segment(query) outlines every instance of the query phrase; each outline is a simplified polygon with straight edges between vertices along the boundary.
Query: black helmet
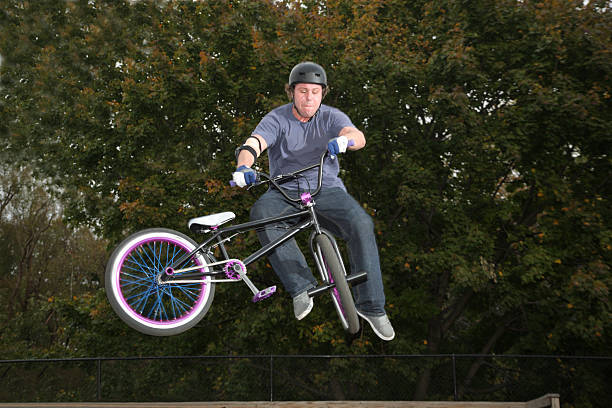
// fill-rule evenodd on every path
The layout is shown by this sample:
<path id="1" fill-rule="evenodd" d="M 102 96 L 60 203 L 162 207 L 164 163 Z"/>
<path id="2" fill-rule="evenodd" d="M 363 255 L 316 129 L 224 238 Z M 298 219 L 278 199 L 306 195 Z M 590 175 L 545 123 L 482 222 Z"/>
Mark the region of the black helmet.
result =
<path id="1" fill-rule="evenodd" d="M 296 83 L 304 83 L 319 84 L 326 88 L 327 86 L 327 78 L 325 70 L 318 64 L 311 62 L 303 62 L 296 65 L 291 71 L 289 78 L 289 86 L 293 87 Z"/>

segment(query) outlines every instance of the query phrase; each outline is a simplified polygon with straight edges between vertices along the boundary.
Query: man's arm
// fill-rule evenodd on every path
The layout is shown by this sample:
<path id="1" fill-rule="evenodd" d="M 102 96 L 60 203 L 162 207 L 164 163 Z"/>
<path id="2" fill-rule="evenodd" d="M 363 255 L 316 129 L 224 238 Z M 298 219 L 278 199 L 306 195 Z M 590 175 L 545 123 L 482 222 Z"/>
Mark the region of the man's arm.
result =
<path id="1" fill-rule="evenodd" d="M 358 150 L 364 147 L 366 143 L 365 137 L 363 133 L 359 129 L 352 127 L 344 127 L 339 132 L 338 136 L 345 136 L 349 140 L 353 140 L 354 144 L 348 147 L 348 150 Z"/>
<path id="2" fill-rule="evenodd" d="M 267 148 L 267 144 L 264 139 L 264 138 L 258 135 L 254 135 L 248 138 L 243 145 L 249 146 L 254 149 L 257 153 L 258 158 Z M 255 161 L 255 159 L 251 153 L 246 150 L 241 150 L 237 158 L 237 168 L 243 165 L 248 167 L 252 167 Z"/>

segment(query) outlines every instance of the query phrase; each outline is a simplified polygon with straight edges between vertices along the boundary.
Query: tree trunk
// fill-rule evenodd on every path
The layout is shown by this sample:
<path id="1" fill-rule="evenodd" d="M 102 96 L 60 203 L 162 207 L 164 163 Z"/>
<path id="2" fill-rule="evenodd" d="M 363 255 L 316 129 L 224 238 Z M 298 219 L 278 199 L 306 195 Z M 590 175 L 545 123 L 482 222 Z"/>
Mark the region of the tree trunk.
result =
<path id="1" fill-rule="evenodd" d="M 496 330 L 493 334 L 489 339 L 480 352 L 480 354 L 489 354 L 499 339 L 507 329 L 509 323 L 515 319 L 511 318 L 507 318 Z M 479 358 L 471 365 L 466 377 L 461 385 L 458 390 L 458 396 L 461 401 L 466 389 L 469 387 L 472 380 L 484 362 L 484 358 Z"/>

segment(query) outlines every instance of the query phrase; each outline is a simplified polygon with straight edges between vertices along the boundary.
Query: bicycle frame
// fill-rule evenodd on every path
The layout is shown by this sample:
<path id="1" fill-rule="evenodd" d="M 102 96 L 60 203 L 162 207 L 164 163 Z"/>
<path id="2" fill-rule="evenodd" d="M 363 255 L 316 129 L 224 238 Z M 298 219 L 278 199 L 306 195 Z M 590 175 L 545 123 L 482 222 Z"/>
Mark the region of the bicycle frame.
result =
<path id="1" fill-rule="evenodd" d="M 328 152 L 322 154 L 319 163 L 286 175 L 280 175 L 273 178 L 264 173 L 258 173 L 267 179 L 257 184 L 270 183 L 290 201 L 301 204 L 302 210 L 296 213 L 272 217 L 224 227 L 212 227 L 213 232 L 211 236 L 189 253 L 181 257 L 177 260 L 159 276 L 159 283 L 195 283 L 204 282 L 204 277 L 219 274 L 219 271 L 207 272 L 201 272 L 202 266 L 183 269 L 173 269 L 178 265 L 203 250 L 218 246 L 224 259 L 221 261 L 205 265 L 204 268 L 219 265 L 227 265 L 231 262 L 238 262 L 239 267 L 234 269 L 241 279 L 215 279 L 209 282 L 214 283 L 235 282 L 242 279 L 256 296 L 262 292 L 257 289 L 246 275 L 246 266 L 260 259 L 304 230 L 314 228 L 310 238 L 310 246 L 318 268 L 324 280 L 324 284 L 310 290 L 309 294 L 313 296 L 333 288 L 336 284 L 327 282 L 322 271 L 322 266 L 314 251 L 313 241 L 316 234 L 325 234 L 330 238 L 336 251 L 340 255 L 333 235 L 320 227 L 315 211 L 316 205 L 312 197 L 318 194 L 322 185 L 323 162 Z M 224 243 L 230 240 L 234 235 L 281 222 L 304 218 L 295 225 L 291 226 L 285 234 L 265 245 L 242 260 L 231 258 L 226 249 Z M 302 193 L 299 198 L 291 198 L 279 184 L 285 180 L 294 177 L 298 174 L 316 167 L 319 167 L 317 189 L 312 193 Z M 358 273 L 347 277 L 347 282 L 359 280 L 365 277 L 366 273 Z M 171 280 L 170 276 L 179 273 L 183 274 L 180 279 Z M 184 280 L 190 277 L 202 277 L 198 280 Z M 197 270 L 200 272 L 190 272 Z"/>
<path id="2" fill-rule="evenodd" d="M 199 245 L 192 251 L 179 258 L 158 277 L 158 282 L 162 284 L 170 281 L 169 277 L 177 273 L 183 274 L 182 278 L 211 275 L 217 274 L 218 272 L 209 273 L 205 272 L 189 273 L 191 270 L 202 269 L 197 267 L 184 269 L 175 269 L 175 267 L 204 249 L 213 246 L 219 246 L 224 260 L 213 264 L 206 265 L 206 267 L 221 264 L 227 264 L 233 261 L 238 261 L 245 267 L 269 253 L 304 230 L 314 226 L 317 233 L 321 232 L 314 210 L 315 204 L 311 197 L 321 190 L 323 162 L 328 153 L 323 153 L 318 164 L 312 165 L 287 175 L 281 175 L 273 178 L 264 173 L 258 173 L 266 179 L 258 184 L 270 183 L 285 196 L 287 200 L 302 204 L 303 210 L 293 214 L 271 217 L 264 219 L 243 223 L 222 228 L 213 227 L 214 232 L 208 239 Z M 243 260 L 231 259 L 223 243 L 229 241 L 233 235 L 291 219 L 298 219 L 304 216 L 305 220 L 292 227 L 280 237 L 264 246 Z M 293 177 L 302 172 L 319 166 L 317 190 L 312 194 L 304 193 L 297 199 L 289 197 L 279 183 L 288 178 Z M 242 267 L 234 270 L 256 295 L 259 291 L 246 276 Z M 172 281 L 186 283 L 202 282 L 205 280 L 181 280 Z M 217 279 L 211 281 L 217 283 L 236 281 L 232 279 Z"/>
<path id="3" fill-rule="evenodd" d="M 205 248 L 212 245 L 219 246 L 222 254 L 225 259 L 224 263 L 231 260 L 223 244 L 232 238 L 225 235 L 236 233 L 241 233 L 264 226 L 288 220 L 311 215 L 312 210 L 304 210 L 297 213 L 272 217 L 230 226 L 218 229 L 205 241 L 189 253 L 175 261 L 173 265 L 178 265 Z M 264 256 L 296 235 L 303 230 L 311 227 L 315 222 L 316 217 L 310 218 L 290 228 L 289 231 L 279 238 L 264 246 L 241 261 L 246 266 L 254 262 Z M 191 268 L 187 269 L 173 269 L 173 273 L 188 272 Z M 212 244 L 215 240 L 217 242 Z"/>

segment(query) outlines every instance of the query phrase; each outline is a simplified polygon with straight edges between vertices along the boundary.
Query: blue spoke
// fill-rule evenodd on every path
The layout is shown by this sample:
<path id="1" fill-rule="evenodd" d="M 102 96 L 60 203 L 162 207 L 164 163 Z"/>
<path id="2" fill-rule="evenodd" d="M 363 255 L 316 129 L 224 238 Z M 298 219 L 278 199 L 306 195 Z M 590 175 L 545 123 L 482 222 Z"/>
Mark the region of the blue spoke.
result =
<path id="1" fill-rule="evenodd" d="M 194 285 L 187 286 L 183 285 L 173 285 L 172 287 L 180 291 L 191 300 L 195 302 L 198 298 L 199 290 L 198 291 L 199 285 L 200 284 L 196 284 Z"/>
<path id="2" fill-rule="evenodd" d="M 184 301 L 180 299 L 176 296 L 172 295 L 172 289 L 174 288 L 178 288 L 177 286 L 173 286 L 166 289 L 170 297 L 173 310 L 178 307 L 180 311 L 187 311 L 191 309 L 193 304 L 189 304 Z M 192 298 L 190 298 L 190 300 L 195 300 Z"/>
<path id="3" fill-rule="evenodd" d="M 150 287 L 145 290 L 145 291 L 140 293 L 144 293 L 143 295 L 139 294 L 132 296 L 132 298 L 139 296 L 138 297 L 138 298 L 134 304 L 133 308 L 138 311 L 141 315 L 145 307 L 150 296 L 150 293 L 152 288 Z"/>
<path id="4" fill-rule="evenodd" d="M 148 259 L 152 269 L 157 273 L 159 270 L 157 267 L 158 264 L 156 255 L 155 250 L 155 242 L 153 243 L 154 245 L 152 249 L 151 248 L 151 244 L 147 242 L 147 248 L 150 249 L 146 251 L 146 255 Z M 144 251 L 144 246 L 143 249 Z"/>
<path id="5" fill-rule="evenodd" d="M 165 269 L 171 266 L 182 256 L 186 253 L 184 248 L 162 237 L 144 242 L 132 249 L 121 266 L 120 279 L 121 290 L 127 303 L 134 312 L 145 318 L 161 322 L 177 319 L 190 314 L 201 295 L 202 289 L 202 284 L 174 284 L 158 285 L 157 278 L 159 273 L 163 273 Z M 195 258 L 191 257 L 173 267 L 180 269 L 192 266 L 200 266 Z M 184 274 L 180 272 L 177 276 Z"/>
<path id="6" fill-rule="evenodd" d="M 184 310 L 186 310 L 185 308 L 181 308 L 177 307 L 178 299 L 177 299 L 173 296 L 171 291 L 170 288 L 166 287 L 162 289 L 164 290 L 163 291 L 168 297 L 173 317 L 176 318 L 181 315 Z"/>
<path id="7" fill-rule="evenodd" d="M 164 306 L 162 302 L 162 296 L 160 296 L 160 289 L 156 288 L 157 299 L 151 309 L 151 312 L 155 311 L 155 317 L 159 320 L 164 320 L 165 316 L 165 320 L 169 320 Z"/>

